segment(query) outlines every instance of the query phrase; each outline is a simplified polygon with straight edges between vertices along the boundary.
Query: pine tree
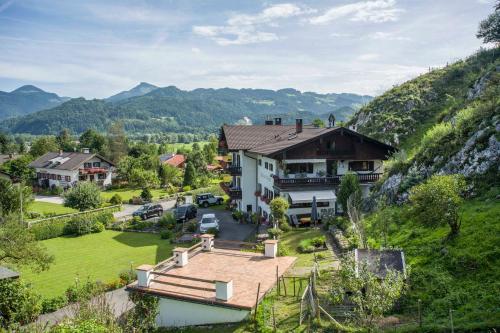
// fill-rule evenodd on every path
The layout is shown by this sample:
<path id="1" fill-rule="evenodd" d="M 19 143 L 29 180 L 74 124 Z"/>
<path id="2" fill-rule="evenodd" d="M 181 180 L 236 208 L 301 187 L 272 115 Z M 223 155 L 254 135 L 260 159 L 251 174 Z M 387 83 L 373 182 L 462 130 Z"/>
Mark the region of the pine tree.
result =
<path id="1" fill-rule="evenodd" d="M 186 167 L 184 175 L 183 186 L 191 186 L 195 185 L 196 177 L 196 171 L 194 166 L 192 162 L 188 161 L 186 165 Z"/>

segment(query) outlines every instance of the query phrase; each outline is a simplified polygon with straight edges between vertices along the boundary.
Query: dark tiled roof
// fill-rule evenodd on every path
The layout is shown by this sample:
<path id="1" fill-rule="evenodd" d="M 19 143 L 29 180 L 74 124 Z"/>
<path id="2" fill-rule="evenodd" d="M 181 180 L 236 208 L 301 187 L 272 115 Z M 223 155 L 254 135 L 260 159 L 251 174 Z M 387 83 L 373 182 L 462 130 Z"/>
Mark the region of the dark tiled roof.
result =
<path id="1" fill-rule="evenodd" d="M 36 168 L 43 168 L 59 170 L 73 170 L 77 169 L 85 162 L 91 159 L 96 156 L 105 161 L 113 165 L 111 162 L 96 154 L 89 153 L 69 152 L 64 152 L 60 154 L 59 152 L 48 152 L 34 161 L 30 163 L 30 166 Z M 59 164 L 52 164 L 51 161 L 52 160 L 59 157 L 64 159 L 68 158 L 63 163 Z"/>
<path id="2" fill-rule="evenodd" d="M 20 274 L 7 268 L 2 266 L 0 266 L 0 280 L 6 279 L 9 278 L 18 278 Z"/>
<path id="3" fill-rule="evenodd" d="M 367 265 L 367 269 L 374 274 L 380 277 L 384 277 L 389 269 L 397 271 L 406 274 L 405 269 L 405 262 L 404 255 L 403 251 L 397 250 L 385 250 L 363 249 L 356 249 L 357 265 L 360 263 Z"/>
<path id="4" fill-rule="evenodd" d="M 295 133 L 295 126 L 287 125 L 252 125 L 248 126 L 244 125 L 224 125 L 223 129 L 227 144 L 229 150 L 248 150 L 262 144 L 279 136 L 288 137 L 288 134 Z"/>

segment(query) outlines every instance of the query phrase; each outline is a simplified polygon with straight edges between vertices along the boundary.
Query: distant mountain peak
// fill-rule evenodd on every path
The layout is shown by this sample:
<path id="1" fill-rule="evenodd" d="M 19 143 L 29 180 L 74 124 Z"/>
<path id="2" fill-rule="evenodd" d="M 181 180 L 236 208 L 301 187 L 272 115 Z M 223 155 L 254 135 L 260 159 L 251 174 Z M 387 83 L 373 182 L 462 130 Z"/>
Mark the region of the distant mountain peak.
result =
<path id="1" fill-rule="evenodd" d="M 110 102 L 116 102 L 124 100 L 130 98 L 144 95 L 154 90 L 158 89 L 158 87 L 149 83 L 145 82 L 140 82 L 138 85 L 129 90 L 120 92 L 120 93 L 114 95 L 107 98 L 106 100 Z"/>
<path id="2" fill-rule="evenodd" d="M 36 93 L 45 92 L 45 91 L 33 85 L 24 85 L 12 91 L 11 93 Z"/>
<path id="3" fill-rule="evenodd" d="M 152 88 L 156 88 L 154 89 L 158 88 L 158 87 L 152 84 L 145 82 L 140 82 L 139 85 L 138 85 L 132 89 L 141 88 L 147 87 Z"/>

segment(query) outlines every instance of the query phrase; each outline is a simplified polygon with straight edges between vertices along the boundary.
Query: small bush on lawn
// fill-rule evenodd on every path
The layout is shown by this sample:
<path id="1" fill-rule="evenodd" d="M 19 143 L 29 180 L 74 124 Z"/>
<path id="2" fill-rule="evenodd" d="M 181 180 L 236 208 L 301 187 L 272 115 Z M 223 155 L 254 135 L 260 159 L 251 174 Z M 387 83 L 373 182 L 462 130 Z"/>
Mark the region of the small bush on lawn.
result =
<path id="1" fill-rule="evenodd" d="M 301 240 L 299 244 L 298 249 L 300 253 L 310 253 L 315 251 L 316 250 L 325 246 L 326 239 L 325 236 L 320 236 L 318 237 Z"/>
<path id="2" fill-rule="evenodd" d="M 100 222 L 95 222 L 92 227 L 91 229 L 92 233 L 99 233 L 105 230 L 105 226 Z"/>
<path id="3" fill-rule="evenodd" d="M 96 221 L 101 223 L 106 227 L 110 225 L 114 222 L 114 217 L 112 212 L 101 212 L 96 215 Z"/>
<path id="4" fill-rule="evenodd" d="M 43 299 L 41 304 L 42 308 L 42 313 L 48 313 L 53 312 L 67 305 L 68 301 L 66 297 L 67 296 L 56 296 L 58 297 Z"/>
<path id="5" fill-rule="evenodd" d="M 129 229 L 136 230 L 143 230 L 154 226 L 155 223 L 152 221 L 144 221 L 139 219 L 139 221 L 137 221 L 133 220 L 131 225 L 130 225 Z"/>
<path id="6" fill-rule="evenodd" d="M 312 239 L 312 245 L 313 245 L 317 248 L 321 247 L 325 247 L 326 239 L 326 237 L 324 236 L 319 236 Z"/>
<path id="7" fill-rule="evenodd" d="M 289 246 L 282 243 L 278 245 L 278 256 L 287 256 L 291 254 L 291 248 Z"/>
<path id="8" fill-rule="evenodd" d="M 272 239 L 276 238 L 277 240 L 283 233 L 283 231 L 278 228 L 271 228 L 267 230 L 268 232 L 269 237 Z"/>
<path id="9" fill-rule="evenodd" d="M 122 197 L 117 193 L 115 194 L 109 199 L 109 203 L 113 205 L 118 205 L 122 204 Z"/>
<path id="10" fill-rule="evenodd" d="M 169 213 L 166 213 L 161 217 L 157 223 L 158 226 L 161 227 L 165 227 L 169 229 L 174 229 L 176 225 L 176 220 L 174 216 L 171 212 L 167 212 Z"/>
<path id="11" fill-rule="evenodd" d="M 72 217 L 70 221 L 66 225 L 64 229 L 64 234 L 69 235 L 76 235 L 78 236 L 93 233 L 97 233 L 102 232 L 105 228 L 103 223 L 99 221 L 97 217 L 93 216 L 85 215 L 76 216 Z"/>
<path id="12" fill-rule="evenodd" d="M 193 221 L 187 224 L 186 229 L 189 232 L 196 232 L 197 228 L 197 222 Z"/>
<path id="13" fill-rule="evenodd" d="M 161 240 L 162 239 L 169 239 L 173 238 L 174 235 L 172 231 L 170 230 L 165 230 L 160 233 Z"/>
<path id="14" fill-rule="evenodd" d="M 153 196 L 149 188 L 144 188 L 141 193 L 140 195 L 143 200 L 143 201 L 147 202 L 151 202 Z"/>

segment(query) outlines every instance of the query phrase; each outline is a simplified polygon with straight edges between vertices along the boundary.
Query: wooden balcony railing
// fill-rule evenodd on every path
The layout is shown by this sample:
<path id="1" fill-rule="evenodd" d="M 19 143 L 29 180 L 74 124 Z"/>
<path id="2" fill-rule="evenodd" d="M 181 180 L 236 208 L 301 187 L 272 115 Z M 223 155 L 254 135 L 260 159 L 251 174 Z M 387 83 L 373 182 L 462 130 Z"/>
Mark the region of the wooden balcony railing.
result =
<path id="1" fill-rule="evenodd" d="M 297 178 L 281 178 L 275 175 L 274 180 L 274 185 L 281 188 L 289 187 L 302 186 L 329 185 L 333 186 L 338 184 L 339 186 L 342 176 L 313 177 Z M 381 174 L 377 173 L 371 174 L 357 174 L 360 183 L 369 183 L 379 181 Z"/>

